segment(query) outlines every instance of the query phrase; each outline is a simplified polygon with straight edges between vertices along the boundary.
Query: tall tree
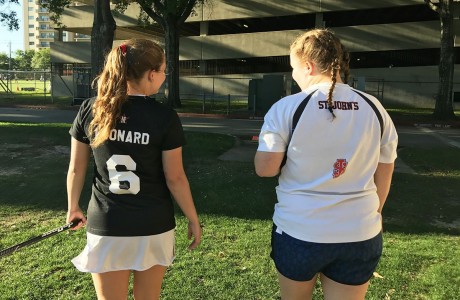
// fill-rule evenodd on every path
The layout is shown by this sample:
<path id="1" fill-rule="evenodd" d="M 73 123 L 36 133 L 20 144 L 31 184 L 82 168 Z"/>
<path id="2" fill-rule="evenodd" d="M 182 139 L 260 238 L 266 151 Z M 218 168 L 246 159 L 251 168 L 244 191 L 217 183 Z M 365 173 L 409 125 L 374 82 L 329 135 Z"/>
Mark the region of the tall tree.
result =
<path id="1" fill-rule="evenodd" d="M 435 2 L 430 0 L 424 0 L 427 5 L 433 10 L 439 14 L 441 29 L 440 54 L 439 71 L 439 84 L 436 99 L 435 109 L 433 114 L 434 118 L 443 120 L 455 118 L 453 107 L 453 86 L 454 64 L 455 60 L 454 55 L 454 37 L 453 14 L 453 0 L 439 0 Z"/>
<path id="2" fill-rule="evenodd" d="M 91 77 L 94 78 L 100 73 L 104 65 L 105 57 L 112 47 L 116 26 L 110 7 L 110 0 L 94 0 L 94 6 L 93 25 L 91 33 Z M 40 5 L 50 11 L 52 20 L 60 27 L 64 27 L 60 20 L 60 19 L 65 8 L 69 6 L 72 1 L 70 0 L 40 0 Z M 93 96 L 96 91 L 93 90 Z"/>
<path id="3" fill-rule="evenodd" d="M 32 59 L 35 53 L 35 50 L 31 49 L 29 50 L 24 50 L 26 51 L 20 50 L 16 50 L 15 53 L 15 59 L 17 63 L 16 68 L 20 70 L 30 70 L 32 67 Z"/>
<path id="4" fill-rule="evenodd" d="M 170 74 L 167 78 L 166 96 L 168 106 L 175 107 L 180 107 L 181 103 L 179 93 L 179 33 L 181 28 L 197 3 L 203 3 L 204 0 L 134 0 L 140 5 L 142 9 L 151 19 L 162 27 L 165 33 L 165 48 L 167 60 L 167 64 Z M 173 73 L 171 68 L 176 69 Z"/>
<path id="5" fill-rule="evenodd" d="M 11 9 L 11 5 L 19 5 L 19 0 L 0 0 L 0 24 L 3 25 L 7 26 L 10 31 L 19 29 L 18 17 L 16 11 L 12 11 Z"/>
<path id="6" fill-rule="evenodd" d="M 91 76 L 93 80 L 102 71 L 107 53 L 111 51 L 116 28 L 116 23 L 113 17 L 110 7 L 110 0 L 94 0 L 94 10 L 93 25 L 91 35 Z M 96 95 L 96 90 L 92 89 L 93 95 Z"/>
<path id="7" fill-rule="evenodd" d="M 1 52 L 0 55 L 0 70 L 8 70 L 9 68 L 9 56 L 5 53 Z"/>
<path id="8" fill-rule="evenodd" d="M 179 32 L 181 27 L 189 16 L 196 4 L 204 2 L 206 0 L 134 0 L 150 18 L 162 27 L 165 33 L 165 44 L 167 60 L 167 65 L 171 68 L 175 68 L 177 71 L 170 74 L 167 79 L 167 87 L 166 91 L 167 99 L 167 104 L 172 107 L 181 107 L 179 92 Z M 116 25 L 111 12 L 109 0 L 94 0 L 94 19 L 91 38 L 92 74 L 94 77 L 102 68 L 105 56 L 112 46 Z M 70 4 L 70 0 L 41 0 L 42 6 L 47 8 L 55 15 L 51 18 L 57 23 L 65 7 Z M 117 6 L 121 9 L 125 9 L 132 0 L 122 0 L 117 2 Z"/>
<path id="9" fill-rule="evenodd" d="M 48 48 L 44 48 L 37 51 L 35 52 L 31 62 L 32 66 L 32 68 L 37 69 L 47 70 L 50 69 L 51 64 L 50 55 L 50 49 Z"/>

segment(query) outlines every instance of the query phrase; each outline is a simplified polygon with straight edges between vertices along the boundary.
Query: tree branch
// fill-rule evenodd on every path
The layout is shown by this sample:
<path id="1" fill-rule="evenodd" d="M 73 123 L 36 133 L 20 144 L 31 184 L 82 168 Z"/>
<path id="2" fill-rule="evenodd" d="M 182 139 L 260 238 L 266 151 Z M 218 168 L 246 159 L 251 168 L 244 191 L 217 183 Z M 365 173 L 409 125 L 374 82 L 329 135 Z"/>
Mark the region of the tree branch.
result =
<path id="1" fill-rule="evenodd" d="M 0 5 L 4 5 L 5 3 L 14 4 L 19 4 L 19 0 L 0 0 Z"/>
<path id="2" fill-rule="evenodd" d="M 436 12 L 439 13 L 440 13 L 440 7 L 439 3 L 436 4 L 434 3 L 430 0 L 424 0 L 425 4 L 427 4 L 430 8 L 431 9 Z"/>
<path id="3" fill-rule="evenodd" d="M 115 25 L 115 21 L 111 12 L 110 4 L 110 0 L 104 0 L 104 1 L 101 5 L 101 9 L 102 9 L 101 13 L 103 22 L 106 24 Z"/>
<path id="4" fill-rule="evenodd" d="M 180 15 L 177 21 L 177 24 L 183 24 L 185 21 L 189 16 L 196 3 L 196 0 L 187 0 L 185 1 L 181 1 L 181 6 L 180 4 L 179 11 Z"/>
<path id="5" fill-rule="evenodd" d="M 152 9 L 152 7 L 143 0 L 137 0 L 136 2 L 139 4 L 144 12 L 157 23 L 161 25 L 164 28 L 162 29 L 166 28 L 166 24 L 163 17 L 159 14 L 158 15 L 157 11 L 161 11 L 160 8 L 161 7 L 165 8 L 164 7 L 159 1 L 155 1 L 151 4 L 153 5 L 157 5 L 157 3 L 161 6 L 159 7 L 155 7 L 157 8 L 156 10 Z"/>
<path id="6" fill-rule="evenodd" d="M 152 0 L 152 5 L 157 9 L 155 10 L 162 11 L 164 12 L 166 9 L 166 8 L 163 3 L 159 0 Z"/>

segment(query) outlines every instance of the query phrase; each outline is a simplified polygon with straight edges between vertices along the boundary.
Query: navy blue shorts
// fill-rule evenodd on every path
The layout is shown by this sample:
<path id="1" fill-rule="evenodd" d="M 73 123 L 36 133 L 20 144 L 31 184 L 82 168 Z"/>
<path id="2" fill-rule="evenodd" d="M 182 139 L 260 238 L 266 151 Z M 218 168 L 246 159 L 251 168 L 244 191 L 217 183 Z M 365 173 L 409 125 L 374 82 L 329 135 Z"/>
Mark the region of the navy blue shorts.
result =
<path id="1" fill-rule="evenodd" d="M 273 225 L 272 236 L 272 247 L 271 256 L 279 273 L 292 280 L 299 281 L 310 281 L 317 273 L 321 273 L 329 278 L 339 283 L 349 285 L 360 285 L 366 283 L 372 276 L 376 268 L 382 253 L 382 234 L 380 233 L 373 238 L 365 241 L 345 243 L 320 243 L 306 242 L 292 237 L 284 232 L 280 233 L 276 232 L 276 225 Z"/>

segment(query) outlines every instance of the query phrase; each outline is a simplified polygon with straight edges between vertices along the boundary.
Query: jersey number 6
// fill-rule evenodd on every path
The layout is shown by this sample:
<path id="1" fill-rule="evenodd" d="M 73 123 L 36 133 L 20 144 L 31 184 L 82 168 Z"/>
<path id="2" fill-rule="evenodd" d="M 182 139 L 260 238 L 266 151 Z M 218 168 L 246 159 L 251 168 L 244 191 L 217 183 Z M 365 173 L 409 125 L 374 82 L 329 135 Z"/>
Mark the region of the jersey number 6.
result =
<path id="1" fill-rule="evenodd" d="M 138 176 L 132 171 L 136 171 L 136 164 L 132 158 L 128 155 L 112 155 L 107 162 L 107 167 L 109 174 L 109 178 L 111 183 L 109 189 L 112 193 L 117 194 L 137 194 L 140 190 L 140 180 Z"/>

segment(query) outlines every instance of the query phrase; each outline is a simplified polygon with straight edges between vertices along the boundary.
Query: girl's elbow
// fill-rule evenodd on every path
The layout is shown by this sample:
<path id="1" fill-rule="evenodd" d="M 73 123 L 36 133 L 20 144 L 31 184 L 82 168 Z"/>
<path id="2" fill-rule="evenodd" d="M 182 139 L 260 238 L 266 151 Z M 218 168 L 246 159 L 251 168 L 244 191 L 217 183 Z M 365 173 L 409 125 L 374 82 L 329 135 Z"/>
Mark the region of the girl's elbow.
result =
<path id="1" fill-rule="evenodd" d="M 175 176 L 165 176 L 167 185 L 170 186 L 175 186 L 180 185 L 187 182 L 187 179 L 185 175 L 177 175 Z"/>
<path id="2" fill-rule="evenodd" d="M 70 176 L 77 176 L 82 173 L 81 169 L 77 167 L 73 167 L 71 165 L 68 169 L 67 175 Z"/>
<path id="3" fill-rule="evenodd" d="M 273 177 L 279 174 L 279 170 L 271 170 L 267 168 L 263 167 L 260 167 L 256 166 L 255 170 L 256 174 L 260 177 Z"/>

